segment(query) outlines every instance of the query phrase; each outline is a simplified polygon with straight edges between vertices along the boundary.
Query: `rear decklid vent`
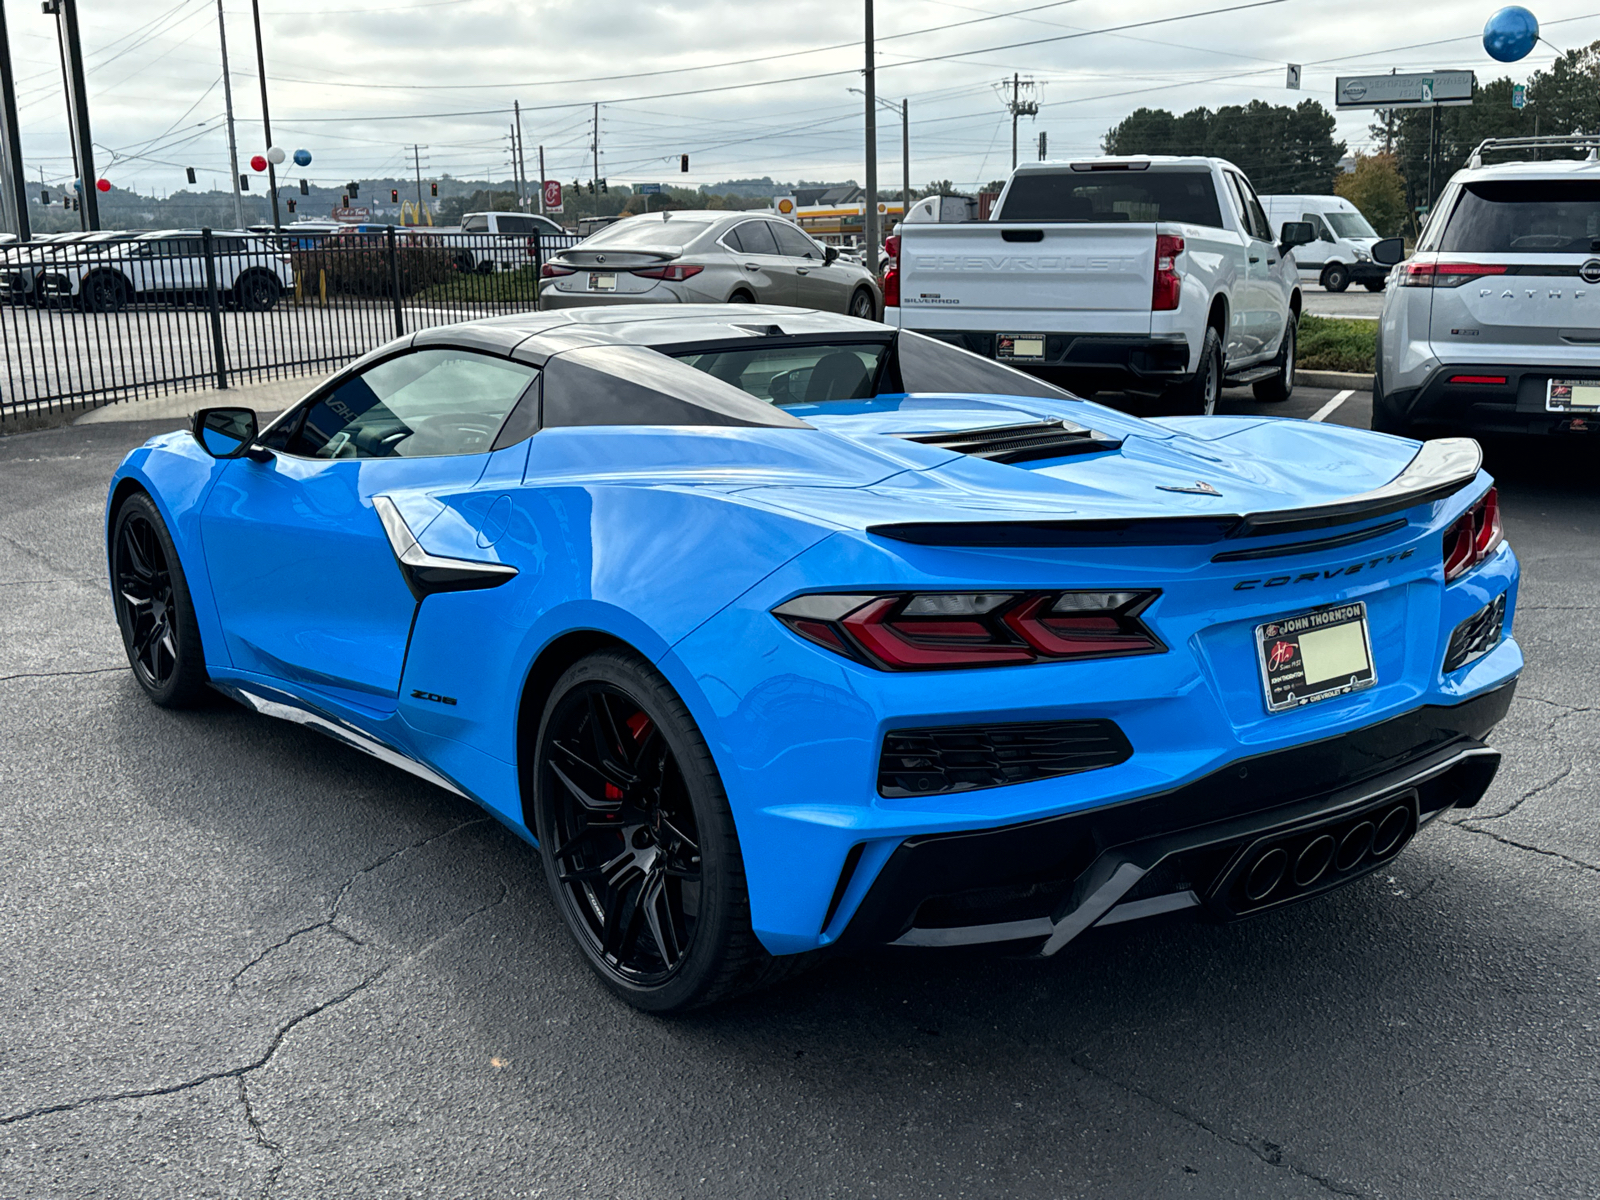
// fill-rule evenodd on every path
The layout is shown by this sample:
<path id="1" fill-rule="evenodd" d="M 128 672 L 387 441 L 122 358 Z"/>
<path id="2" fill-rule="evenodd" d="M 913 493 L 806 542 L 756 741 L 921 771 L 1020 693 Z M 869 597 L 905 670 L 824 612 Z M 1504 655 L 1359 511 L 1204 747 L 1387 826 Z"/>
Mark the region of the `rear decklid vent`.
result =
<path id="1" fill-rule="evenodd" d="M 908 440 L 1006 464 L 1117 450 L 1122 444 L 1122 440 L 1060 419 L 1032 423 L 947 432 L 895 435 Z"/>

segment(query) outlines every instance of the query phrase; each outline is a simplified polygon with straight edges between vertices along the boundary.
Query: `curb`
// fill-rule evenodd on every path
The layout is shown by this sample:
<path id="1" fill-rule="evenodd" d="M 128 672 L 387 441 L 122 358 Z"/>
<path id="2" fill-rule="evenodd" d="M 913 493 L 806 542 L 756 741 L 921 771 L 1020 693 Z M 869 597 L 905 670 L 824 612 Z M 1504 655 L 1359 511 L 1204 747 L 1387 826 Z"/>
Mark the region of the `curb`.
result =
<path id="1" fill-rule="evenodd" d="M 1371 392 L 1374 386 L 1374 375 L 1370 373 L 1323 371 L 1300 369 L 1295 372 L 1295 383 L 1305 386 L 1366 391 Z"/>

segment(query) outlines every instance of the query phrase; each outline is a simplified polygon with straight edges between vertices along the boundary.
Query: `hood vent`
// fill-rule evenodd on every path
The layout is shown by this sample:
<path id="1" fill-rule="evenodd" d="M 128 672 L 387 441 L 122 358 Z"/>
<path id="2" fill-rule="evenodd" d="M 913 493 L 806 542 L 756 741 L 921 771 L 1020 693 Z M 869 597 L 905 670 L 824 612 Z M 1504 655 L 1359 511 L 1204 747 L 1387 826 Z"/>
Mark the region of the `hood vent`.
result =
<path id="1" fill-rule="evenodd" d="M 1060 419 L 1024 424 L 927 434 L 900 434 L 904 439 L 1006 464 L 1117 450 L 1123 441 Z"/>

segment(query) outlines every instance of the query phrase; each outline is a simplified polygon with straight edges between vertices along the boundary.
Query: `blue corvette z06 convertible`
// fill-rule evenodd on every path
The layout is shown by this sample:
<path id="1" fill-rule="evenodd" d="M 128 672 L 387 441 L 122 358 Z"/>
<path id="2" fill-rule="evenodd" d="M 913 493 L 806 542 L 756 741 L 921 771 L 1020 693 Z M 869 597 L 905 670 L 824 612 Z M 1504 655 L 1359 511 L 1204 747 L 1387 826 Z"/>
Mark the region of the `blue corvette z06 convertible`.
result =
<path id="1" fill-rule="evenodd" d="M 261 430 L 249 409 L 214 408 L 129 454 L 110 484 L 105 530 L 117 614 L 136 679 L 158 705 L 194 704 L 212 688 L 261 713 L 303 723 L 477 802 L 537 847 L 558 909 L 590 965 L 614 991 L 644 1009 L 670 1011 L 736 994 L 829 947 L 1002 945 L 1051 955 L 1089 927 L 1191 908 L 1224 920 L 1304 900 L 1377 870 L 1439 813 L 1478 802 L 1499 764 L 1484 738 L 1506 711 L 1523 658 L 1510 634 L 1519 574 L 1477 446 L 1260 417 L 1135 419 L 936 340 L 839 315 L 735 305 L 607 308 L 511 316 L 417 332 L 357 361 Z"/>

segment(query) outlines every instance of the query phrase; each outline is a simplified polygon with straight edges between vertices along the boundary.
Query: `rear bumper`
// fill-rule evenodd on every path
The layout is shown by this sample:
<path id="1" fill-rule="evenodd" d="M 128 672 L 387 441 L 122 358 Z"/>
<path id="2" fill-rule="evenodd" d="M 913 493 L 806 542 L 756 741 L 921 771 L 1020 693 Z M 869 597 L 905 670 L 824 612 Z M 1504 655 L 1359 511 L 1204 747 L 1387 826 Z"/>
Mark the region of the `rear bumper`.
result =
<path id="1" fill-rule="evenodd" d="M 1583 433 L 1600 431 L 1600 418 L 1548 411 L 1546 407 L 1547 384 L 1551 377 L 1600 380 L 1600 371 L 1591 366 L 1567 369 L 1558 367 L 1471 363 L 1438 365 L 1418 387 L 1387 390 L 1379 402 L 1395 416 L 1423 430 L 1431 427 L 1469 430 L 1482 433 L 1536 434 Z M 1503 378 L 1505 383 L 1472 383 L 1460 381 L 1462 377 Z"/>
<path id="2" fill-rule="evenodd" d="M 1190 349 L 1186 334 L 1132 334 L 1068 333 L 1046 333 L 1044 358 L 1034 361 L 999 360 L 1028 371 L 1052 377 L 1055 373 L 1108 378 L 1147 379 L 1163 384 L 1179 381 L 1189 375 Z M 1003 331 L 981 330 L 924 330 L 918 332 L 988 358 L 996 358 L 996 342 L 1001 333 L 1030 332 L 1020 327 Z"/>
<path id="3" fill-rule="evenodd" d="M 1038 942 L 1047 954 L 1091 926 L 1186 908 L 1200 908 L 1226 920 L 1318 895 L 1376 870 L 1402 849 L 1419 827 L 1452 807 L 1473 807 L 1492 782 L 1500 757 L 1482 741 L 1510 707 L 1515 680 L 1458 705 L 1423 707 L 1351 733 L 1238 761 L 1184 786 L 1106 807 L 997 829 L 910 837 L 893 851 L 839 938 L 841 945 L 945 946 L 996 942 Z M 1274 864 L 1282 864 L 1278 879 L 1269 882 Z"/>

